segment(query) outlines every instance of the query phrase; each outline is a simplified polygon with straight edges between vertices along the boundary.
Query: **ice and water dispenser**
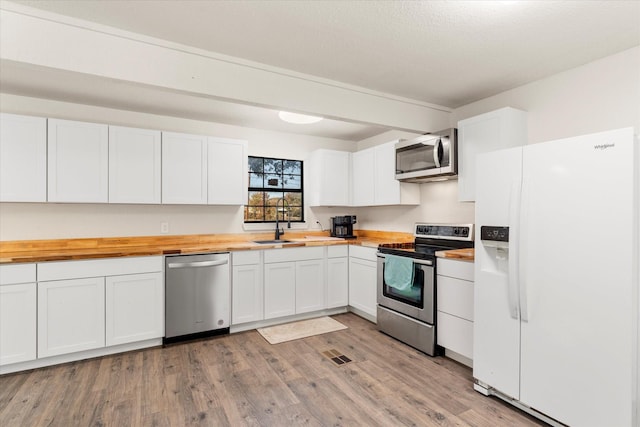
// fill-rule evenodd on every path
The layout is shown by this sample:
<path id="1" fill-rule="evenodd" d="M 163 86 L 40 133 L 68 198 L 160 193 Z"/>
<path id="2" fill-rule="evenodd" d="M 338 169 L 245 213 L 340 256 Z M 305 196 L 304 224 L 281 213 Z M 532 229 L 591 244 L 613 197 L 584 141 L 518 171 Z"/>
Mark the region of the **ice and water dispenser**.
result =
<path id="1" fill-rule="evenodd" d="M 481 226 L 481 242 L 486 251 L 488 264 L 492 266 L 495 271 L 501 273 L 508 274 L 509 246 L 509 227 L 503 226 Z"/>

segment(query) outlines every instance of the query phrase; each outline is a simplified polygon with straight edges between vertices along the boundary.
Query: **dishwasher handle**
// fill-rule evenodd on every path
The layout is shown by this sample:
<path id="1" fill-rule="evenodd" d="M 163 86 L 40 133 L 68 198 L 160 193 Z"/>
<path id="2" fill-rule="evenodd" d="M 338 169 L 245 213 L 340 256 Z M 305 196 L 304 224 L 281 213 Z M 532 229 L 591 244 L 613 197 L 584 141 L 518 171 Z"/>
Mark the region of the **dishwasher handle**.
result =
<path id="1" fill-rule="evenodd" d="M 202 261 L 182 263 L 170 263 L 166 266 L 171 269 L 176 268 L 182 268 L 205 267 L 209 267 L 223 265 L 228 264 L 228 259 L 221 259 L 223 260 L 207 261 Z"/>

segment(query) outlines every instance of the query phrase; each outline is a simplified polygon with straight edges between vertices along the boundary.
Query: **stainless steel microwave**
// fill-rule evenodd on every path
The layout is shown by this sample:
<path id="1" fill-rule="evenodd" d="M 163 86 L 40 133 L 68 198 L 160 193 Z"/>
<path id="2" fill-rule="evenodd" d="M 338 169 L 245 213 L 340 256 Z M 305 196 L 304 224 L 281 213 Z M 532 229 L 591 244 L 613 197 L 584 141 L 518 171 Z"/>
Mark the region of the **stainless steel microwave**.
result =
<path id="1" fill-rule="evenodd" d="M 396 167 L 396 180 L 411 182 L 425 182 L 457 178 L 457 129 L 452 128 L 446 130 L 425 135 L 409 140 L 401 140 L 395 145 Z"/>

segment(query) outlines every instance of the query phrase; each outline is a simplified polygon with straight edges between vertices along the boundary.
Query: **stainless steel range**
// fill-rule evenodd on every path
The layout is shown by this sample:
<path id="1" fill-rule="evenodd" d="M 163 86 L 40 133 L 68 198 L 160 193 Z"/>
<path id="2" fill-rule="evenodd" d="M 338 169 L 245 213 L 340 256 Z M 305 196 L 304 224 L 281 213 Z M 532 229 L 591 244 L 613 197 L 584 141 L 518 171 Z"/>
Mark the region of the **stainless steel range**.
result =
<path id="1" fill-rule="evenodd" d="M 468 248 L 473 248 L 473 224 L 437 224 L 417 223 L 414 230 L 415 242 L 395 245 L 380 245 L 378 253 L 377 288 L 377 320 L 379 330 L 432 356 L 437 355 L 436 298 L 437 293 L 435 252 L 444 250 Z"/>

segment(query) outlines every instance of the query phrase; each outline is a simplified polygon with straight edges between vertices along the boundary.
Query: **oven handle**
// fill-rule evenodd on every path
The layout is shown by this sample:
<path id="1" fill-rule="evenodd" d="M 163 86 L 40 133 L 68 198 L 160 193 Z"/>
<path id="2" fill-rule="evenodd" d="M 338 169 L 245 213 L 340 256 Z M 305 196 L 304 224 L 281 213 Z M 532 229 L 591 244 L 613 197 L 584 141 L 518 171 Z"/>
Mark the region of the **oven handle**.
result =
<path id="1" fill-rule="evenodd" d="M 427 260 L 412 259 L 413 263 L 416 264 L 422 265 L 433 266 L 433 261 Z M 384 259 L 385 257 L 385 255 L 378 253 L 376 257 Z"/>

